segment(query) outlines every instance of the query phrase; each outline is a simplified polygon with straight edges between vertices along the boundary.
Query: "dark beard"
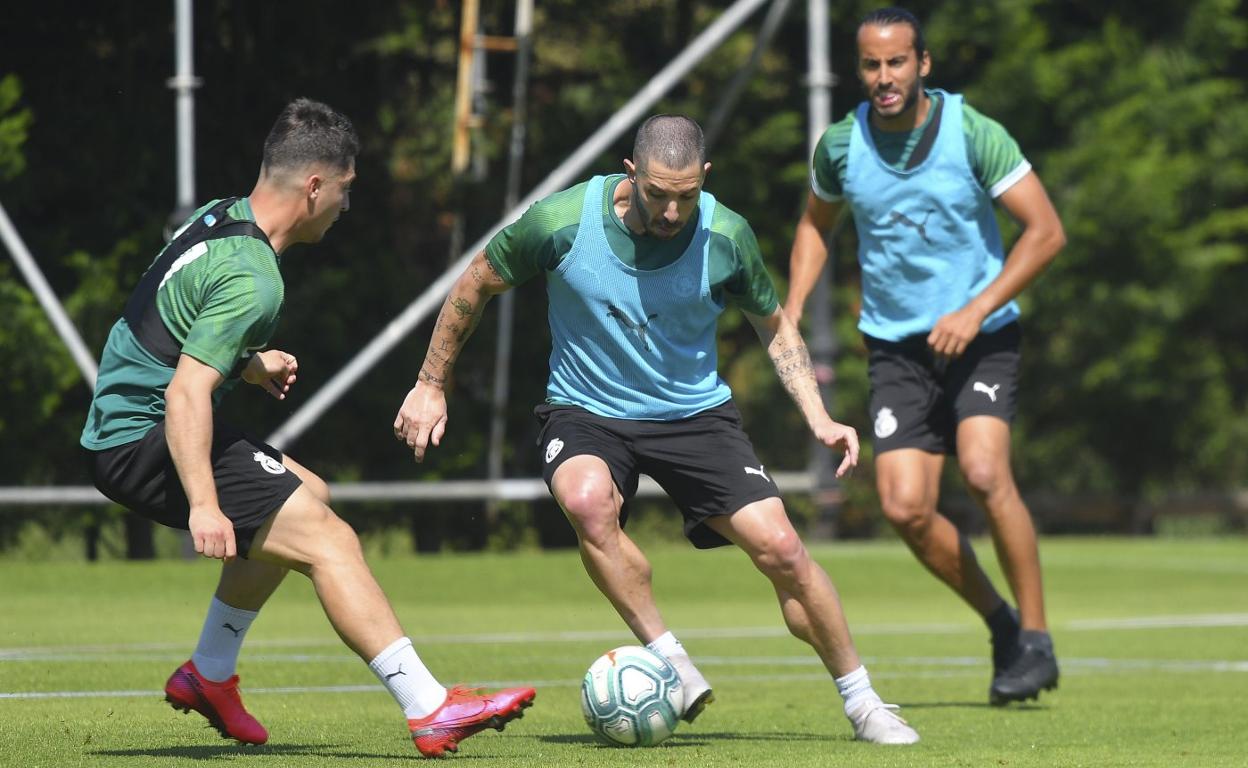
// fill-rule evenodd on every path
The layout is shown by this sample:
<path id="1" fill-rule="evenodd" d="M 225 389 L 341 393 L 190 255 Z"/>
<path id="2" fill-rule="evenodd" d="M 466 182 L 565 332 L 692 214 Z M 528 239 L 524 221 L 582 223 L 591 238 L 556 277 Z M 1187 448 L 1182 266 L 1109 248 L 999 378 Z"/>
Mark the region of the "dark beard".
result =
<path id="1" fill-rule="evenodd" d="M 871 108 L 877 117 L 887 120 L 895 120 L 900 118 L 913 110 L 917 109 L 917 105 L 923 86 L 922 78 L 917 78 L 913 86 L 908 93 L 902 93 L 903 99 L 903 104 L 902 109 L 892 116 L 887 116 L 879 112 L 874 103 L 874 99 L 870 93 L 868 97 L 871 103 Z"/>
<path id="2" fill-rule="evenodd" d="M 648 213 L 642 204 L 638 187 L 638 182 L 632 182 L 631 199 L 630 204 L 637 213 L 642 227 L 642 235 L 655 236 L 649 227 L 648 218 Z"/>

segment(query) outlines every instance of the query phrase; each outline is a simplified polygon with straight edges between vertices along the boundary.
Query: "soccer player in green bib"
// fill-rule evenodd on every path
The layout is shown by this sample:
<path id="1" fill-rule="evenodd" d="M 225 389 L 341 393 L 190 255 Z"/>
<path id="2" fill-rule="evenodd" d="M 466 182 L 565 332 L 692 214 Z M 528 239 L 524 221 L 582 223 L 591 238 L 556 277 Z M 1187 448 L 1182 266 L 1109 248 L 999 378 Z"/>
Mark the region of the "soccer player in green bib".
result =
<path id="1" fill-rule="evenodd" d="M 1010 426 L 1016 408 L 1020 338 L 1016 295 L 1041 273 L 1065 243 L 1062 225 L 1039 179 L 1005 128 L 966 105 L 961 96 L 922 87 L 932 64 L 917 19 L 904 9 L 888 8 L 866 15 L 857 32 L 858 74 L 869 100 L 826 130 L 814 154 L 811 192 L 793 244 L 787 313 L 796 321 L 828 257 L 822 235 L 847 206 L 856 226 L 862 275 L 862 307 L 858 326 L 868 347 L 877 485 L 883 512 L 920 561 L 983 617 L 991 633 L 993 672 L 988 696 L 993 704 L 1029 699 L 1058 684 L 1058 668 L 1046 623 L 1036 533 L 1009 466 Z M 943 461 L 946 454 L 955 455 L 969 491 L 986 512 L 997 554 L 1019 610 L 1001 598 L 978 562 L 967 538 L 937 508 Z M 1006 256 L 995 217 L 994 199 L 1022 225 L 1022 233 Z"/>
<path id="2" fill-rule="evenodd" d="M 846 452 L 837 474 L 844 474 L 856 463 L 858 446 L 855 430 L 832 421 L 820 400 L 809 355 L 795 325 L 783 313 L 748 223 L 702 188 L 709 171 L 701 128 L 686 116 L 662 115 L 649 118 L 639 129 L 624 173 L 597 177 L 540 201 L 493 239 L 458 278 L 442 308 L 423 365 L 394 422 L 394 432 L 421 461 L 429 444 L 439 445 L 447 426 L 446 381 L 490 297 L 543 274 L 547 285 L 552 342 L 546 402 L 535 410 L 541 425 L 540 449 L 545 481 L 577 533 L 585 570 L 641 642 L 673 663 L 683 682 L 686 721 L 693 721 L 712 700 L 712 688 L 663 621 L 652 594 L 650 564 L 622 527 L 641 472 L 658 481 L 682 512 L 686 537 L 698 548 L 738 545 L 772 583 L 792 634 L 812 645 L 833 678 L 857 738 L 876 743 L 911 744 L 920 738 L 875 692 L 855 650 L 836 592 L 826 573 L 809 555 L 786 514 L 774 481 L 745 434 L 729 388 L 717 373 L 716 319 L 731 303 L 744 311 L 812 432 L 827 446 Z"/>
<path id="3" fill-rule="evenodd" d="M 190 531 L 196 552 L 225 561 L 194 655 L 171 675 L 165 687 L 167 701 L 179 710 L 200 712 L 224 737 L 252 744 L 267 742 L 268 731 L 243 707 L 235 667 L 246 630 L 290 569 L 309 576 L 332 626 L 347 645 L 366 662 L 404 711 L 412 739 L 422 755 L 436 757 L 455 750 L 462 739 L 515 718 L 534 700 L 533 688 L 514 688 L 486 696 L 440 685 L 420 659 L 365 562 L 355 532 L 330 509 L 327 483 L 291 458 L 219 419 L 214 406 L 241 379 L 283 400 L 297 376 L 295 356 L 269 347 L 284 302 L 279 257 L 293 244 L 319 242 L 348 204 L 359 140 L 349 120 L 324 104 L 302 98 L 287 105 L 266 138 L 259 180 L 248 197 L 213 201 L 196 211 L 147 270 L 108 337 L 81 442 L 96 486 L 108 497 L 155 522 Z"/>

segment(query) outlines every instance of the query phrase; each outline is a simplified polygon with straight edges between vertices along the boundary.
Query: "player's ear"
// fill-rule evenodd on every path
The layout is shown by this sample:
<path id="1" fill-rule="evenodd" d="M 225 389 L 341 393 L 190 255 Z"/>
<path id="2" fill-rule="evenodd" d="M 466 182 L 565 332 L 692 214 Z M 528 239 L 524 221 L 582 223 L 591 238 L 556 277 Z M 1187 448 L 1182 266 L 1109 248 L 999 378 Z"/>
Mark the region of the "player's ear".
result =
<path id="1" fill-rule="evenodd" d="M 931 68 L 931 60 L 930 53 L 924 49 L 919 60 L 919 76 L 925 78 L 930 74 Z"/>
<path id="2" fill-rule="evenodd" d="M 709 161 L 704 163 L 702 173 L 702 177 L 704 183 L 707 176 L 708 176 L 712 167 L 712 165 Z"/>
<path id="3" fill-rule="evenodd" d="M 631 159 L 625 158 L 623 164 L 627 174 L 630 179 L 635 181 L 637 170 L 636 166 Z"/>

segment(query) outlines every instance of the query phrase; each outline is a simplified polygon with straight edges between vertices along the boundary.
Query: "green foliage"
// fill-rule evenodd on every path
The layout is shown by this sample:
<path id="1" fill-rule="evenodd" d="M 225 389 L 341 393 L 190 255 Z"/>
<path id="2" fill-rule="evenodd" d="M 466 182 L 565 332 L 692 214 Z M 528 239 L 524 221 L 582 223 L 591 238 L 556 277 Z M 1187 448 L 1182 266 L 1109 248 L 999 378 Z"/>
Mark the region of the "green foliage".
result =
<path id="1" fill-rule="evenodd" d="M 915 2 L 933 57 L 931 84 L 959 92 L 1016 136 L 1062 214 L 1070 243 L 1047 274 L 1024 293 L 1026 347 L 1014 465 L 1026 491 L 1101 494 L 1137 501 L 1175 490 L 1236 488 L 1248 474 L 1248 268 L 1248 110 L 1242 73 L 1248 65 L 1248 21 L 1238 0 L 1104 4 Z M 356 4 L 348 24 L 325 3 L 293 15 L 274 5 L 225 0 L 195 5 L 198 196 L 245 194 L 256 175 L 261 140 L 283 102 L 301 94 L 323 99 L 353 116 L 363 140 L 352 209 L 318 246 L 293 249 L 283 260 L 288 298 L 276 344 L 300 356 L 300 382 L 281 405 L 248 390 L 227 399 L 226 416 L 264 437 L 440 275 L 452 258 L 502 216 L 511 114 L 512 55 L 490 52 L 473 141 L 476 171 L 456 179 L 450 170 L 460 4 L 411 0 Z M 168 10 L 122 3 L 75 5 L 71 11 L 17 4 L 0 27 L 0 50 L 20 52 L 0 79 L 0 198 L 91 348 L 98 350 L 129 289 L 157 251 L 175 190 L 173 96 L 163 81 L 174 70 Z M 729 5 L 728 0 L 627 0 L 608 4 L 545 0 L 536 7 L 522 190 L 530 190 Z M 412 334 L 291 448 L 296 458 L 331 479 L 401 480 L 484 476 L 498 310 L 490 309 L 458 365 L 444 443 L 419 467 L 390 437 L 389 424 L 422 359 L 432 321 Z M 712 150 L 709 189 L 749 220 L 783 293 L 791 236 L 807 189 L 805 17 L 796 2 Z M 4 484 L 85 483 L 74 452 L 88 396 L 71 361 L 16 272 L 0 264 L 0 354 L 6 362 L 0 402 Z M 748 324 L 733 310 L 721 321 L 720 370 L 733 387 L 756 446 L 770 468 L 799 469 L 809 462 L 805 431 Z M 529 478 L 540 471 L 532 406 L 543 398 L 548 344 L 543 286 L 537 281 L 518 290 L 505 471 Z M 860 297 L 852 226 L 835 238 L 836 416 L 866 435 L 866 356 L 854 324 Z M 494 513 L 451 507 L 431 513 L 436 522 L 423 538 L 447 548 L 526 541 L 526 526 L 547 542 L 567 532 L 559 516 L 508 505 Z M 759 12 L 652 108 L 709 119 L 727 83 L 755 46 Z M 831 10 L 836 119 L 861 99 L 853 68 L 856 20 L 877 3 L 837 3 Z M 868 450 L 846 493 L 845 517 L 857 531 L 879 529 Z M 352 517 L 361 528 L 411 526 L 406 509 L 378 504 Z M 514 2 L 483 0 L 482 32 L 510 34 Z M 632 145 L 625 134 L 583 173 L 616 172 Z M 114 514 L 65 510 L 45 517 L 67 527 Z M 0 517 L 0 540 L 13 535 L 23 516 Z"/>
<path id="2" fill-rule="evenodd" d="M 0 78 L 0 181 L 14 178 L 22 173 L 25 167 L 25 158 L 20 149 L 26 139 L 33 116 L 28 108 L 18 108 L 21 95 L 21 82 L 16 75 L 8 74 Z"/>

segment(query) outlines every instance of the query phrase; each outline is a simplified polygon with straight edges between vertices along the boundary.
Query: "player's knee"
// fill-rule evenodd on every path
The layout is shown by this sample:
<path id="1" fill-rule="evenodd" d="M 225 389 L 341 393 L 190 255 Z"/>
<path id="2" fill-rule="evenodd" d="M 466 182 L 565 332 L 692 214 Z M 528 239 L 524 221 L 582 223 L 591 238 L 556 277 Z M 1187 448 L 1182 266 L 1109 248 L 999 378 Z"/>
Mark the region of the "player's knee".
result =
<path id="1" fill-rule="evenodd" d="M 881 508 L 885 517 L 896 530 L 904 536 L 909 537 L 920 535 L 929 527 L 935 511 L 933 505 L 920 494 L 913 494 L 902 492 L 884 494 L 881 499 Z"/>
<path id="2" fill-rule="evenodd" d="M 601 484 L 586 483 L 577 486 L 565 492 L 560 496 L 559 501 L 565 513 L 581 538 L 596 542 L 619 531 L 619 511 L 616 505 L 612 488 Z"/>
<path id="3" fill-rule="evenodd" d="M 969 489 L 974 493 L 986 496 L 991 496 L 1009 484 L 1009 469 L 999 461 L 983 455 L 960 457 L 960 468 Z"/>
<path id="4" fill-rule="evenodd" d="M 757 543 L 757 550 L 754 557 L 755 563 L 760 570 L 774 580 L 785 582 L 791 581 L 807 567 L 809 556 L 800 538 L 793 529 L 771 531 L 764 540 Z"/>
<path id="5" fill-rule="evenodd" d="M 318 504 L 319 510 L 310 524 L 316 544 L 313 554 L 313 566 L 330 562 L 338 562 L 360 560 L 363 556 L 358 536 L 352 527 L 338 516 L 326 505 Z"/>
<path id="6" fill-rule="evenodd" d="M 310 473 L 303 478 L 303 483 L 312 494 L 323 504 L 328 505 L 331 499 L 330 490 L 328 484 L 321 478 L 317 475 Z"/>

